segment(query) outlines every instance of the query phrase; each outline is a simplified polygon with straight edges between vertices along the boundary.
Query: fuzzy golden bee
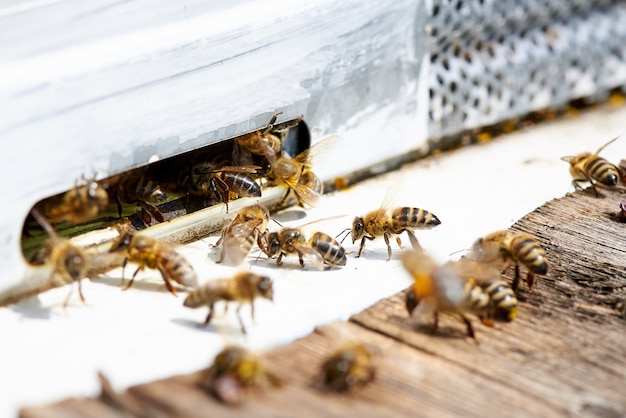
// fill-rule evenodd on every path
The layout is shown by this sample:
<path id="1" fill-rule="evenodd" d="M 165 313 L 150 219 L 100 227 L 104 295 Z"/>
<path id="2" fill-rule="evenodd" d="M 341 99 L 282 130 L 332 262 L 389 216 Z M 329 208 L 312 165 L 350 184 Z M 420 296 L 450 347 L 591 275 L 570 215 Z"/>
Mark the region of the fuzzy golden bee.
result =
<path id="1" fill-rule="evenodd" d="M 83 176 L 83 184 L 76 183 L 74 188 L 65 193 L 45 200 L 36 205 L 37 210 L 46 218 L 48 222 L 55 224 L 66 221 L 76 224 L 84 223 L 96 217 L 100 211 L 104 209 L 108 204 L 109 200 L 107 192 L 102 185 L 93 179 L 85 179 Z"/>
<path id="2" fill-rule="evenodd" d="M 184 302 L 184 306 L 191 308 L 198 308 L 204 306 L 208 306 L 209 310 L 208 314 L 203 325 L 208 325 L 213 317 L 214 313 L 214 307 L 217 302 L 238 302 L 237 315 L 241 327 L 242 333 L 246 334 L 246 330 L 242 319 L 240 315 L 240 311 L 244 303 L 248 303 L 251 308 L 251 316 L 254 321 L 254 300 L 257 298 L 263 298 L 273 301 L 273 282 L 269 277 L 256 274 L 249 272 L 242 272 L 232 278 L 216 279 L 208 282 L 191 291 L 187 296 Z"/>
<path id="3" fill-rule="evenodd" d="M 243 348 L 235 346 L 227 346 L 215 358 L 213 364 L 207 371 L 206 376 L 200 383 L 201 386 L 211 391 L 215 397 L 226 404 L 237 405 L 242 401 L 244 390 L 251 387 L 282 386 L 282 381 L 266 369 L 260 357 Z"/>
<path id="4" fill-rule="evenodd" d="M 410 242 L 413 248 L 421 251 L 421 247 L 413 231 L 416 229 L 430 229 L 442 223 L 433 213 L 423 209 L 408 207 L 401 207 L 394 209 L 388 209 L 383 205 L 378 209 L 370 212 L 363 216 L 355 217 L 351 230 L 351 234 L 353 245 L 357 240 L 361 239 L 359 250 L 357 257 L 360 257 L 365 245 L 366 240 L 372 240 L 382 235 L 389 251 L 387 260 L 391 259 L 392 250 L 390 245 L 389 238 L 393 235 L 399 235 L 404 232 L 408 234 Z M 399 246 L 402 248 L 400 237 L 396 236 L 396 240 Z"/>
<path id="5" fill-rule="evenodd" d="M 196 287 L 198 283 L 196 273 L 192 266 L 183 256 L 179 254 L 171 244 L 159 241 L 147 236 L 134 234 L 123 232 L 118 239 L 114 242 L 110 251 L 115 252 L 123 251 L 125 256 L 122 268 L 122 282 L 124 282 L 124 273 L 127 262 L 130 262 L 138 265 L 138 267 L 132 276 L 125 290 L 131 287 L 138 272 L 145 268 L 156 269 L 159 271 L 165 283 L 167 290 L 176 296 L 176 291 L 171 282 L 173 281 L 187 287 Z"/>
<path id="6" fill-rule="evenodd" d="M 47 233 L 50 239 L 49 244 L 49 250 L 47 258 L 52 267 L 52 272 L 50 279 L 53 285 L 62 285 L 76 283 L 78 288 L 79 297 L 84 304 L 85 300 L 81 286 L 81 279 L 85 278 L 87 273 L 87 257 L 83 250 L 78 247 L 73 245 L 70 240 L 59 237 L 48 221 L 37 209 L 33 208 L 30 213 Z M 64 305 L 67 305 L 71 292 L 69 293 Z"/>
<path id="7" fill-rule="evenodd" d="M 351 343 L 335 351 L 322 365 L 323 384 L 325 388 L 333 391 L 342 392 L 348 391 L 354 388 L 368 384 L 375 378 L 376 372 L 374 361 L 375 354 L 371 347 L 362 343 Z"/>
<path id="8" fill-rule="evenodd" d="M 263 204 L 255 204 L 241 209 L 229 225 L 225 227 L 220 238 L 215 246 L 221 245 L 221 253 L 218 262 L 231 266 L 236 266 L 242 263 L 248 255 L 253 246 L 265 232 L 267 228 L 270 218 L 270 212 Z"/>
<path id="9" fill-rule="evenodd" d="M 560 159 L 570 164 L 570 173 L 573 179 L 572 183 L 576 190 L 582 190 L 580 182 L 588 182 L 590 183 L 596 197 L 598 197 L 598 193 L 596 189 L 596 182 L 608 186 L 615 186 L 620 178 L 621 174 L 620 169 L 603 158 L 598 155 L 601 151 L 620 137 L 618 136 L 602 146 L 594 153 L 584 152 L 574 156 L 565 156 Z"/>
<path id="10" fill-rule="evenodd" d="M 509 321 L 515 318 L 517 311 L 517 300 L 514 293 L 506 283 L 499 280 L 500 272 L 496 269 L 476 263 L 470 260 L 461 260 L 457 262 L 450 262 L 440 266 L 430 257 L 423 253 L 408 250 L 402 257 L 403 266 L 412 277 L 414 282 L 405 295 L 405 306 L 412 317 L 422 317 L 431 315 L 434 319 L 433 326 L 433 333 L 437 331 L 440 314 L 455 316 L 461 319 L 465 325 L 468 336 L 475 339 L 475 333 L 471 322 L 465 314 L 473 314 L 480 318 L 485 325 L 493 326 L 493 319 Z"/>
<path id="11" fill-rule="evenodd" d="M 312 162 L 315 157 L 325 152 L 330 147 L 334 145 L 338 137 L 332 136 L 321 141 L 292 158 L 288 156 L 280 156 L 275 162 L 271 164 L 271 175 L 276 183 L 280 185 L 286 186 L 288 190 L 282 200 L 281 204 L 285 201 L 291 192 L 295 194 L 298 204 L 312 206 L 316 205 L 323 191 L 323 184 L 316 174 L 312 170 L 313 166 Z"/>
<path id="12" fill-rule="evenodd" d="M 511 286 L 514 291 L 518 289 L 520 278 L 520 264 L 524 266 L 528 269 L 526 280 L 528 287 L 532 290 L 535 280 L 535 275 L 546 275 L 548 270 L 548 261 L 546 252 L 539 242 L 534 236 L 524 233 L 505 230 L 497 231 L 477 240 L 473 245 L 469 257 L 477 262 L 494 266 L 502 271 L 506 270 L 509 266 L 514 265 L 515 269 L 515 273 L 514 280 Z"/>
<path id="13" fill-rule="evenodd" d="M 272 165 L 280 155 L 282 150 L 282 140 L 272 132 L 275 130 L 274 124 L 277 118 L 282 112 L 278 112 L 272 116 L 268 124 L 264 129 L 255 131 L 239 137 L 235 138 L 235 142 L 240 146 L 244 148 L 251 153 L 264 156 Z"/>

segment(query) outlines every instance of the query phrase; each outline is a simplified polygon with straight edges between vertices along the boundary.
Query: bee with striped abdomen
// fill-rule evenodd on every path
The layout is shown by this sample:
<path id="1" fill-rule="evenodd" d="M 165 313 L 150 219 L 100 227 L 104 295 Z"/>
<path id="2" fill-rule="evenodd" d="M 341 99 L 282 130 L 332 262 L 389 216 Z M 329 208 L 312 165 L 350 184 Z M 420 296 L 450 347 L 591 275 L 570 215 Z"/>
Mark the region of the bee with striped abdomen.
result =
<path id="1" fill-rule="evenodd" d="M 308 245 L 318 251 L 321 255 L 325 264 L 334 267 L 345 266 L 347 261 L 346 252 L 342 245 L 332 237 L 322 232 L 316 232 L 308 239 Z"/>
<path id="2" fill-rule="evenodd" d="M 264 129 L 255 131 L 239 137 L 235 138 L 236 145 L 237 144 L 253 154 L 264 156 L 272 165 L 280 155 L 282 150 L 282 142 L 280 138 L 273 133 L 275 123 L 277 118 L 283 112 L 278 112 L 272 116 L 268 124 Z"/>
<path id="3" fill-rule="evenodd" d="M 361 256 L 366 240 L 373 240 L 379 236 L 383 236 L 388 250 L 388 256 L 387 261 L 391 259 L 392 250 L 389 241 L 390 235 L 398 235 L 404 232 L 408 234 L 412 247 L 417 250 L 421 250 L 421 247 L 413 231 L 415 229 L 430 229 L 442 223 L 435 215 L 428 211 L 423 209 L 408 207 L 401 207 L 394 209 L 388 209 L 384 205 L 377 209 L 372 211 L 361 217 L 355 217 L 352 225 L 351 234 L 353 244 L 361 238 L 361 241 L 357 257 Z M 396 239 L 399 246 L 402 247 L 399 235 Z"/>
<path id="4" fill-rule="evenodd" d="M 493 326 L 493 319 L 510 321 L 516 316 L 517 308 L 517 299 L 506 283 L 499 280 L 500 273 L 497 269 L 481 265 L 471 260 L 462 260 L 455 262 L 449 262 L 441 266 L 437 265 L 433 259 L 423 253 L 415 251 L 407 251 L 402 258 L 403 266 L 412 277 L 414 282 L 405 295 L 405 307 L 412 317 L 430 315 L 434 316 L 433 333 L 437 331 L 439 314 L 453 315 L 458 317 L 466 324 L 467 333 L 471 338 L 475 338 L 475 333 L 471 321 L 464 315 L 468 313 L 476 315 L 485 325 Z"/>
<path id="5" fill-rule="evenodd" d="M 197 163 L 192 167 L 189 179 L 189 192 L 192 194 L 207 197 L 212 197 L 225 204 L 228 213 L 228 204 L 230 200 L 239 197 L 261 197 L 261 187 L 251 175 L 261 168 L 257 166 L 224 166 L 218 167 L 209 162 Z"/>
<path id="6" fill-rule="evenodd" d="M 124 281 L 124 272 L 126 265 L 129 261 L 139 266 L 134 273 L 129 283 L 124 289 L 125 290 L 131 287 L 138 272 L 145 268 L 158 269 L 165 283 L 167 290 L 176 296 L 176 291 L 170 281 L 174 281 L 186 287 L 197 287 L 197 276 L 192 266 L 183 256 L 179 254 L 171 244 L 159 241 L 144 235 L 132 234 L 128 232 L 123 232 L 118 239 L 114 242 L 110 251 L 113 252 L 123 251 L 125 256 L 122 268 L 122 284 Z"/>
<path id="7" fill-rule="evenodd" d="M 246 334 L 246 330 L 242 319 L 240 315 L 240 310 L 245 302 L 251 306 L 251 316 L 254 321 L 254 300 L 259 297 L 273 301 L 273 282 L 269 277 L 256 274 L 249 272 L 242 272 L 232 278 L 218 279 L 212 280 L 198 287 L 189 293 L 184 302 L 184 306 L 191 308 L 198 308 L 204 306 L 208 306 L 209 310 L 208 314 L 203 325 L 208 325 L 213 317 L 214 311 L 214 305 L 218 302 L 238 302 L 237 314 L 241 327 L 242 333 Z"/>
<path id="8" fill-rule="evenodd" d="M 255 204 L 241 209 L 229 225 L 225 227 L 220 238 L 214 246 L 222 246 L 219 260 L 216 262 L 231 266 L 236 266 L 242 263 L 245 259 L 254 245 L 265 232 L 269 223 L 270 215 L 269 211 L 263 204 Z"/>
<path id="9" fill-rule="evenodd" d="M 535 274 L 540 275 L 547 275 L 548 267 L 547 254 L 536 238 L 529 234 L 505 230 L 497 231 L 477 240 L 473 245 L 469 258 L 480 263 L 491 265 L 503 271 L 511 265 L 515 265 L 515 275 L 514 280 L 511 286 L 515 292 L 518 287 L 520 279 L 520 264 L 524 265 L 528 270 L 526 280 L 528 287 L 532 290 L 535 279 Z"/>
<path id="10" fill-rule="evenodd" d="M 594 153 L 584 152 L 574 156 L 565 156 L 560 159 L 570 164 L 570 173 L 573 179 L 572 183 L 576 190 L 581 190 L 580 182 L 588 182 L 590 183 L 596 197 L 598 197 L 598 193 L 595 186 L 597 182 L 607 186 L 615 186 L 622 175 L 619 168 L 598 155 L 603 149 L 619 138 L 619 135 L 602 146 Z"/>

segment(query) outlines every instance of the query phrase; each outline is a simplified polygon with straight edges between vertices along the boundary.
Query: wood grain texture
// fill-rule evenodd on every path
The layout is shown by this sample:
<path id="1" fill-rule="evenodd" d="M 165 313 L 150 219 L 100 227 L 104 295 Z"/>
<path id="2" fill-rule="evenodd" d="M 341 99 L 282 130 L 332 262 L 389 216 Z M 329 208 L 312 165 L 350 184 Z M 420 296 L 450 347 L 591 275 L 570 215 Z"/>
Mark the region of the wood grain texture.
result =
<path id="1" fill-rule="evenodd" d="M 498 324 L 494 330 L 473 320 L 477 334 L 477 342 L 466 337 L 464 325 L 455 319 L 442 317 L 437 335 L 431 335 L 429 324 L 412 324 L 404 307 L 404 291 L 352 317 L 349 322 L 338 322 L 319 328 L 308 336 L 265 354 L 266 367 L 286 382 L 282 388 L 256 388 L 249 391 L 242 405 L 234 408 L 222 405 L 198 386 L 202 372 L 136 386 L 120 394 L 105 393 L 100 399 L 67 400 L 47 407 L 23 409 L 21 416 L 30 418 L 74 414 L 106 416 L 111 408 L 121 410 L 119 405 L 133 405 L 122 410 L 129 416 L 296 416 L 456 416 L 589 416 L 618 417 L 626 415 L 626 398 L 623 386 L 626 380 L 626 320 L 621 307 L 626 297 L 625 249 L 626 225 L 616 221 L 608 214 L 616 211 L 626 188 L 621 186 L 604 192 L 603 198 L 596 198 L 587 192 L 579 192 L 548 202 L 513 225 L 512 229 L 534 234 L 545 247 L 550 261 L 548 277 L 540 277 L 532 293 L 523 285 L 519 292 L 520 306 L 519 317 L 510 324 Z M 338 346 L 353 340 L 366 342 L 376 347 L 377 377 L 371 384 L 344 395 L 325 392 L 320 386 L 320 365 Z M 512 270 L 505 274 L 511 280 Z"/>

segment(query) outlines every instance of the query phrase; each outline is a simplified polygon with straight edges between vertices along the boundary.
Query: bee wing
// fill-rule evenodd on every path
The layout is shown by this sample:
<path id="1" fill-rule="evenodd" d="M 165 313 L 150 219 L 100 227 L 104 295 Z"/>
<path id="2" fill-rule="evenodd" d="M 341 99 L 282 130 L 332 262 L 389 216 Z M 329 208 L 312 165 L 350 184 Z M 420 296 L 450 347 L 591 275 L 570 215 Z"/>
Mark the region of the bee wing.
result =
<path id="1" fill-rule="evenodd" d="M 571 163 L 575 157 L 576 156 L 564 156 L 560 158 L 563 162 L 564 161 L 568 163 Z"/>
<path id="2" fill-rule="evenodd" d="M 217 168 L 212 168 L 208 169 L 200 168 L 196 171 L 200 174 L 205 174 L 223 172 L 248 173 L 251 174 L 258 172 L 256 171 L 261 169 L 261 166 L 251 165 L 246 165 L 244 166 L 225 166 Z"/>
<path id="3" fill-rule="evenodd" d="M 305 244 L 299 243 L 293 243 L 292 246 L 302 255 L 304 259 L 311 263 L 313 266 L 319 270 L 324 270 L 324 261 L 322 255 L 316 250 L 309 246 Z"/>
<path id="4" fill-rule="evenodd" d="M 314 207 L 317 203 L 321 195 L 315 190 L 305 185 L 290 180 L 286 180 L 285 182 L 289 188 L 293 190 L 299 200 L 309 206 Z"/>
<path id="5" fill-rule="evenodd" d="M 332 135 L 316 143 L 309 148 L 303 151 L 294 158 L 297 162 L 307 165 L 311 165 L 311 161 L 320 155 L 327 153 L 330 149 L 336 145 L 340 138 L 338 135 Z"/>
<path id="6" fill-rule="evenodd" d="M 474 260 L 466 258 L 463 258 L 458 261 L 447 263 L 459 276 L 462 280 L 473 280 L 479 283 L 484 283 L 494 279 L 500 278 L 500 270 L 490 263 L 480 263 Z"/>
<path id="7" fill-rule="evenodd" d="M 230 229 L 230 233 L 226 236 L 238 241 L 242 239 L 246 239 L 255 232 L 256 228 L 261 224 L 261 220 L 253 220 L 245 222 L 234 224 Z"/>

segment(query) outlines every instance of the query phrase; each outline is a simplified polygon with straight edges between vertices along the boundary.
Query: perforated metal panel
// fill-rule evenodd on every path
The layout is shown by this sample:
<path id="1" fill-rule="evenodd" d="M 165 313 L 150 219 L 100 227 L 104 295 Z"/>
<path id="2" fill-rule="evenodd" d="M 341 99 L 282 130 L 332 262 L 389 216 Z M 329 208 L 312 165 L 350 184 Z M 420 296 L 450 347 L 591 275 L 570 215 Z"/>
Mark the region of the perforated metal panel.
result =
<path id="1" fill-rule="evenodd" d="M 624 2 L 605 0 L 436 0 L 431 2 L 428 21 L 425 30 L 431 40 L 430 102 L 429 106 L 430 138 L 436 138 L 491 124 L 537 110 L 562 105 L 573 99 L 584 97 L 601 100 L 611 89 L 623 86 L 626 82 L 626 6 Z"/>

